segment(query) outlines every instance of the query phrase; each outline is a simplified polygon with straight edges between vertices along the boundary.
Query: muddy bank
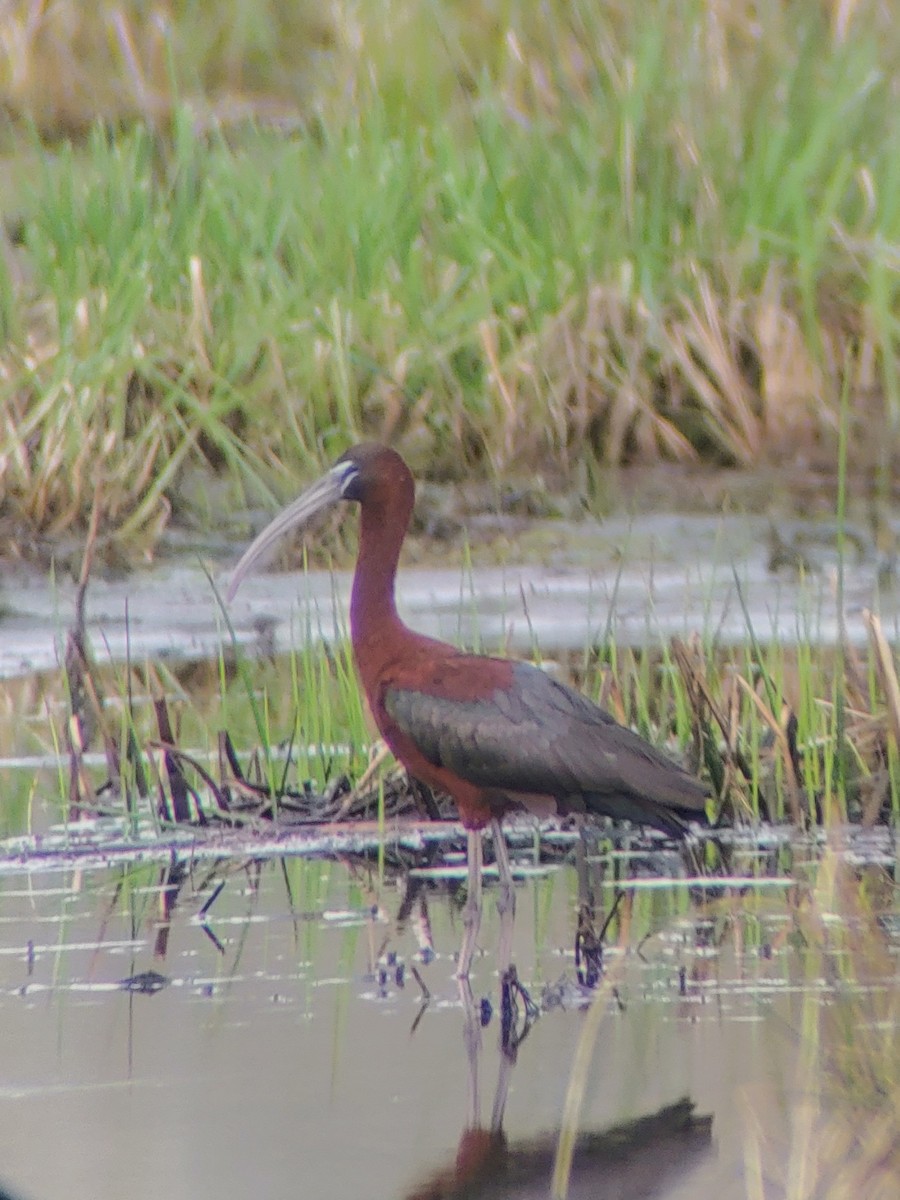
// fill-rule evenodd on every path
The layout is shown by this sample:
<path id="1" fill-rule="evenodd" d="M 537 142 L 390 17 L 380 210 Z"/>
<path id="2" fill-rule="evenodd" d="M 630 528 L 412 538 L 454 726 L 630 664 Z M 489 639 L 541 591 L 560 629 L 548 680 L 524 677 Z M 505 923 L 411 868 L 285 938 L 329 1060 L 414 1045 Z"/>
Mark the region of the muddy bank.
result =
<path id="1" fill-rule="evenodd" d="M 791 519 L 774 528 L 768 517 L 652 513 L 604 520 L 517 520 L 506 537 L 497 533 L 479 544 L 478 522 L 471 530 L 472 566 L 406 566 L 399 576 L 399 606 L 414 628 L 451 641 L 517 653 L 553 655 L 613 638 L 622 645 L 641 646 L 699 631 L 723 644 L 746 643 L 750 626 L 759 642 L 834 644 L 839 634 L 836 588 L 839 556 L 834 523 Z M 243 544 L 221 541 L 202 555 L 186 548 L 152 568 L 117 577 L 94 575 L 88 595 L 88 627 L 100 660 L 197 659 L 213 657 L 228 638 L 224 616 L 204 565 L 221 593 Z M 351 572 L 286 572 L 262 574 L 247 581 L 228 613 L 239 641 L 252 653 L 282 651 L 311 639 L 340 637 L 345 626 Z M 28 567 L 6 567 L 0 603 L 0 676 L 7 678 L 54 667 L 73 611 L 75 582 Z M 899 617 L 892 558 L 876 549 L 863 529 L 853 526 L 845 539 L 844 616 L 848 637 L 864 642 L 863 609 L 878 608 L 890 637 Z M 419 559 L 422 542 L 413 545 L 406 561 Z"/>

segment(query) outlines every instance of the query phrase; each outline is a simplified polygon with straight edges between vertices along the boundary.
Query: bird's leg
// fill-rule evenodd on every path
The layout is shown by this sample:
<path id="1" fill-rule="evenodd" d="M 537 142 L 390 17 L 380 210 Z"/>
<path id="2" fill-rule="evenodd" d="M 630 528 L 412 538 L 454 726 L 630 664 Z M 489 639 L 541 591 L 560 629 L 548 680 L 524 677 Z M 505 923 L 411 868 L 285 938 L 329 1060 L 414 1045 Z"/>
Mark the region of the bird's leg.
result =
<path id="1" fill-rule="evenodd" d="M 502 988 L 501 1023 L 501 1044 L 504 1054 L 514 1058 L 516 1050 L 530 1028 L 531 1024 L 539 1014 L 539 1010 L 520 981 L 515 967 L 512 962 L 512 945 L 514 930 L 515 906 L 515 891 L 508 849 L 499 819 L 493 819 L 491 829 L 500 884 L 498 907 L 501 923 L 499 959 L 499 971 Z M 521 997 L 525 1007 L 525 1024 L 520 1034 L 517 1029 L 518 1017 L 517 997 Z"/>
<path id="2" fill-rule="evenodd" d="M 519 980 L 515 965 L 510 965 L 502 976 L 501 989 L 501 1031 L 500 1046 L 504 1057 L 508 1057 L 514 1061 L 519 1047 L 529 1032 L 533 1023 L 540 1014 L 540 1009 Z M 524 1021 L 520 1028 L 518 999 L 523 1001 L 525 1010 Z"/>
<path id="3" fill-rule="evenodd" d="M 493 1105 L 491 1121 L 491 1130 L 496 1133 L 501 1131 L 511 1081 L 512 1071 L 515 1065 L 515 1055 L 503 1053 L 500 1058 L 497 1082 Z"/>
<path id="4" fill-rule="evenodd" d="M 491 823 L 491 832 L 500 885 L 497 906 L 500 919 L 499 975 L 503 978 L 511 966 L 515 910 L 515 896 L 511 865 L 507 847 L 500 820 L 495 818 Z"/>
<path id="5" fill-rule="evenodd" d="M 482 839 L 480 830 L 467 830 L 468 894 L 463 919 L 465 933 L 459 955 L 456 974 L 457 978 L 464 979 L 468 978 L 480 926 L 482 903 Z"/>
<path id="6" fill-rule="evenodd" d="M 458 978 L 459 994 L 464 1016 L 464 1028 L 463 1033 L 469 1071 L 468 1078 L 468 1128 L 476 1128 L 480 1121 L 480 1104 L 478 1074 L 478 1068 L 481 1049 L 481 1035 L 479 1018 L 469 982 L 467 978 Z"/>

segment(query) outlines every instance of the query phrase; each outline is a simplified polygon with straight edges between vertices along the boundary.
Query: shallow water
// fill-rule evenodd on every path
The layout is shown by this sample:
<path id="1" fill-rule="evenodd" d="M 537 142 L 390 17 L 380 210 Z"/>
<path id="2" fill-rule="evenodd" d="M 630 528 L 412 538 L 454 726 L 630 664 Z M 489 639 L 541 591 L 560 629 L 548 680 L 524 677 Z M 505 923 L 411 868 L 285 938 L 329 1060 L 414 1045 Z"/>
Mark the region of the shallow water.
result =
<path id="1" fill-rule="evenodd" d="M 602 1005 L 579 1128 L 584 1135 L 570 1196 L 764 1200 L 783 1195 L 793 1115 L 810 1081 L 800 1073 L 815 1016 L 840 1001 L 888 995 L 900 985 L 900 904 L 895 890 L 897 844 L 888 830 L 855 831 L 833 857 L 856 871 L 874 870 L 886 886 L 879 912 L 889 953 L 862 982 L 848 970 L 838 943 L 822 951 L 805 906 L 825 847 L 782 834 L 754 835 L 716 856 L 713 880 L 671 849 L 614 850 L 608 843 L 574 867 L 581 843 L 574 835 L 522 830 L 514 841 L 518 877 L 514 961 L 541 1013 L 514 1054 L 502 1052 L 496 958 L 499 930 L 489 889 L 471 1000 L 454 980 L 454 957 L 461 940 L 462 857 L 443 854 L 438 869 L 425 864 L 447 830 L 357 828 L 273 836 L 171 834 L 110 819 L 48 830 L 60 807 L 40 800 L 66 793 L 47 734 L 25 726 L 14 698 L 7 716 L 24 770 L 7 773 L 2 829 L 39 832 L 0 844 L 0 1020 L 5 1054 L 0 1080 L 0 1189 L 25 1200 L 168 1196 L 364 1198 L 547 1196 L 561 1119 L 590 1005 Z M 834 548 L 826 546 L 807 570 L 770 571 L 764 520 L 656 517 L 573 528 L 532 567 L 404 571 L 400 605 L 414 627 L 452 640 L 550 654 L 606 638 L 636 645 L 702 630 L 724 643 L 756 637 L 835 644 Z M 127 580 L 92 582 L 88 602 L 90 632 L 98 659 L 208 659 L 227 638 L 211 587 L 199 568 L 179 562 Z M 265 653 L 341 631 L 348 575 L 270 575 L 249 581 L 230 613 L 239 640 Z M 55 666 L 72 613 L 72 586 L 27 574 L 7 579 L 0 630 L 0 676 Z M 878 605 L 889 633 L 898 613 L 890 578 L 875 557 L 861 553 L 846 564 L 844 620 L 851 641 L 866 637 L 861 610 Z M 622 890 L 624 897 L 606 932 L 601 990 L 588 989 L 575 958 L 576 914 L 591 889 L 597 931 Z M 604 1141 L 590 1136 L 656 1112 L 684 1096 L 712 1120 L 712 1135 L 641 1124 Z M 770 1149 L 762 1184 L 753 1178 L 761 1138 Z M 846 915 L 825 905 L 819 924 L 841 928 Z M 491 1016 L 477 1037 L 472 1012 Z"/>
<path id="2" fill-rule="evenodd" d="M 646 1138 L 624 1161 L 605 1154 L 575 1170 L 571 1196 L 745 1197 L 744 1134 L 749 1112 L 781 1134 L 801 1046 L 804 1004 L 830 995 L 829 962 L 811 974 L 793 932 L 791 893 L 820 851 L 808 844 L 737 850 L 732 881 L 698 888 L 676 852 L 630 857 L 606 847 L 580 866 L 536 867 L 524 835 L 517 841 L 520 872 L 514 954 L 521 978 L 544 1009 L 503 1071 L 494 967 L 498 930 L 490 889 L 472 986 L 476 1003 L 487 997 L 495 1011 L 480 1035 L 477 1102 L 453 960 L 462 934 L 458 908 L 440 874 L 416 873 L 425 888 L 405 929 L 394 924 L 408 879 L 379 875 L 376 860 L 333 861 L 274 855 L 260 862 L 182 857 L 175 877 L 169 860 L 86 868 L 52 857 L 40 871 L 9 858 L 0 870 L 0 1005 L 4 1050 L 0 1111 L 0 1185 L 23 1200 L 306 1196 L 327 1200 L 449 1195 L 464 1133 L 476 1121 L 490 1127 L 498 1076 L 509 1070 L 504 1167 L 466 1195 L 546 1196 L 560 1117 L 590 994 L 577 987 L 573 942 L 579 885 L 594 889 L 600 919 L 622 886 L 628 896 L 607 934 L 606 967 L 616 982 L 615 996 L 605 995 L 580 1128 L 598 1131 L 687 1096 L 714 1119 L 712 1141 L 670 1145 Z M 888 863 L 896 851 L 888 835 L 876 834 L 857 847 L 857 855 Z M 895 988 L 896 975 L 869 984 Z"/>
<path id="3" fill-rule="evenodd" d="M 535 522 L 515 540 L 517 555 L 531 545 L 536 562 L 435 569 L 401 564 L 398 586 L 399 609 L 416 630 L 453 641 L 531 655 L 537 645 L 545 656 L 587 646 L 612 636 L 621 645 L 642 646 L 697 632 L 715 637 L 720 645 L 747 643 L 751 627 L 757 640 L 834 645 L 840 632 L 835 597 L 837 558 L 834 525 L 798 520 L 785 529 L 788 564 L 774 570 L 769 518 L 648 514 L 602 522 Z M 217 597 L 195 554 L 185 554 L 128 576 L 92 579 L 87 602 L 88 628 L 101 659 L 214 659 L 228 638 Z M 239 641 L 263 653 L 282 652 L 313 640 L 340 636 L 345 627 L 349 572 L 263 573 L 248 579 L 227 612 Z M 64 635 L 73 618 L 75 583 L 21 567 L 5 572 L 0 628 L 0 679 L 52 668 L 60 661 Z M 896 634 L 900 617 L 900 591 L 894 584 L 893 564 L 869 548 L 863 534 L 847 542 L 844 566 L 844 634 L 859 645 L 868 637 L 862 618 L 864 608 L 880 611 L 888 636 Z M 210 571 L 223 593 L 240 547 L 229 552 L 217 547 Z"/>

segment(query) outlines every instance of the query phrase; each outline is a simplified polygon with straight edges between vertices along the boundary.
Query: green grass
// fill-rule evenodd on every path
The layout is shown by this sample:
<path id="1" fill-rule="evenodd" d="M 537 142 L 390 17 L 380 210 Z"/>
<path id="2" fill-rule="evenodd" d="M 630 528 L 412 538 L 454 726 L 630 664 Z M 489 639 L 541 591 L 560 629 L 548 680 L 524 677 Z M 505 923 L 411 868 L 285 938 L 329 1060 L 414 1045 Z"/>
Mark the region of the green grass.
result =
<path id="1" fill-rule="evenodd" d="M 891 88 L 900 35 L 877 6 L 743 5 L 721 10 L 686 0 L 624 6 L 519 3 L 338 6 L 319 12 L 261 0 L 249 6 L 173 5 L 168 26 L 152 23 L 138 4 L 113 7 L 99 28 L 64 2 L 28 22 L 34 6 L 14 4 L 6 43 L 9 172 L 2 203 L 12 244 L 0 268 L 0 471 L 15 529 L 53 535 L 85 521 L 97 492 L 105 532 L 128 557 L 151 551 L 169 520 L 222 522 L 221 506 L 296 491 L 298 480 L 360 436 L 387 437 L 433 478 L 543 471 L 552 486 L 598 489 L 597 465 L 665 456 L 741 464 L 833 454 L 844 362 L 853 363 L 850 471 L 876 469 L 887 488 L 891 440 L 863 442 L 864 424 L 891 425 L 899 412 L 895 247 L 900 239 L 900 124 Z M 67 118 L 49 88 L 67 44 L 56 35 L 67 19 L 75 23 L 70 53 L 90 87 L 69 88 Z M 205 509 L 187 484 L 198 467 L 227 485 Z"/>
<path id="2" fill-rule="evenodd" d="M 900 810 L 900 776 L 892 701 L 897 685 L 873 627 L 871 651 L 811 650 L 805 642 L 793 651 L 779 644 L 706 650 L 700 641 L 653 645 L 641 652 L 617 646 L 613 638 L 572 657 L 561 672 L 627 725 L 686 760 L 690 770 L 703 770 L 717 795 L 712 811 L 722 810 L 724 823 L 765 818 L 828 827 L 846 821 L 895 822 Z M 102 749 L 103 729 L 121 747 L 131 735 L 144 752 L 152 788 L 155 778 L 150 749 L 160 737 L 151 700 L 166 696 L 176 745 L 207 765 L 217 777 L 217 733 L 225 729 L 242 757 L 257 752 L 261 777 L 276 795 L 286 787 L 321 792 L 345 770 L 354 784 L 365 771 L 375 733 L 365 714 L 348 644 L 326 645 L 307 636 L 301 649 L 272 660 L 246 660 L 223 654 L 218 662 L 177 667 L 155 664 L 94 667 L 94 688 L 105 701 L 90 750 Z M 12 833 L 65 816 L 69 804 L 66 731 L 69 724 L 67 689 L 61 677 L 48 674 L 7 687 L 0 722 L 0 751 L 5 755 L 45 755 L 47 763 L 38 771 L 19 770 L 3 807 L 3 828 Z M 125 809 L 133 816 L 145 810 L 134 794 L 135 771 L 120 754 Z M 835 695 L 843 696 L 843 723 L 836 721 Z M 96 788 L 106 772 L 100 766 L 90 773 Z M 202 796 L 207 794 L 201 779 L 193 778 Z M 115 806 L 107 795 L 101 807 Z"/>
<path id="3" fill-rule="evenodd" d="M 102 29 L 65 1 L 46 11 L 14 3 L 0 57 L 8 65 L 3 206 L 8 244 L 0 268 L 0 466 L 7 542 L 71 531 L 98 511 L 106 549 L 127 557 L 151 553 L 170 520 L 222 527 L 229 509 L 287 494 L 349 441 L 371 435 L 394 441 L 419 472 L 439 479 L 541 473 L 548 483 L 602 496 L 605 465 L 664 456 L 753 465 L 775 458 L 838 462 L 838 528 L 843 531 L 848 479 L 864 469 L 870 486 L 888 488 L 892 428 L 898 409 L 895 245 L 900 241 L 900 207 L 894 201 L 900 131 L 891 85 L 900 37 L 876 6 L 741 5 L 723 11 L 683 0 L 624 6 L 520 3 L 334 6 L 323 15 L 260 0 L 249 6 L 173 5 L 168 26 L 154 25 L 139 4 L 109 8 Z M 748 624 L 746 649 L 720 654 L 709 631 L 685 650 L 688 675 L 670 645 L 637 655 L 616 646 L 613 626 L 578 666 L 588 689 L 653 741 L 705 745 L 706 765 L 725 782 L 734 812 L 799 817 L 789 752 L 796 737 L 799 792 L 820 798 L 826 823 L 865 807 L 898 813 L 896 677 L 873 629 L 869 656 L 809 654 L 803 635 L 819 615 L 799 614 L 800 648 L 790 655 Z M 358 767 L 368 736 L 347 652 L 303 651 L 287 667 L 218 669 L 215 700 L 183 702 L 181 744 L 200 745 L 221 725 L 240 747 L 260 745 L 273 784 L 281 770 L 273 746 L 350 744 Z M 46 92 L 66 19 L 78 33 L 68 51 L 93 90 Z M 112 681 L 124 732 L 128 680 Z M 321 780 L 330 768 L 324 751 L 312 765 Z"/>

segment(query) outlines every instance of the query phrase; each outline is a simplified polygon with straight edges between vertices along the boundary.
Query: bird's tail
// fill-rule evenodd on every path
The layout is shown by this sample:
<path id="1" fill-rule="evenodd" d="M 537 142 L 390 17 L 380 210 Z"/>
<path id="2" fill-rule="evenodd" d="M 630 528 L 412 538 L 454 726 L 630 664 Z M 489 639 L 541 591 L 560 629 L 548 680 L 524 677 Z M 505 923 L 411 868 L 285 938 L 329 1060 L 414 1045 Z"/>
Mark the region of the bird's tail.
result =
<path id="1" fill-rule="evenodd" d="M 624 794 L 586 793 L 583 797 L 586 811 L 639 825 L 647 825 L 675 838 L 682 839 L 690 833 L 690 821 L 706 826 L 709 822 L 704 811 L 693 806 L 677 808 L 646 798 Z"/>

